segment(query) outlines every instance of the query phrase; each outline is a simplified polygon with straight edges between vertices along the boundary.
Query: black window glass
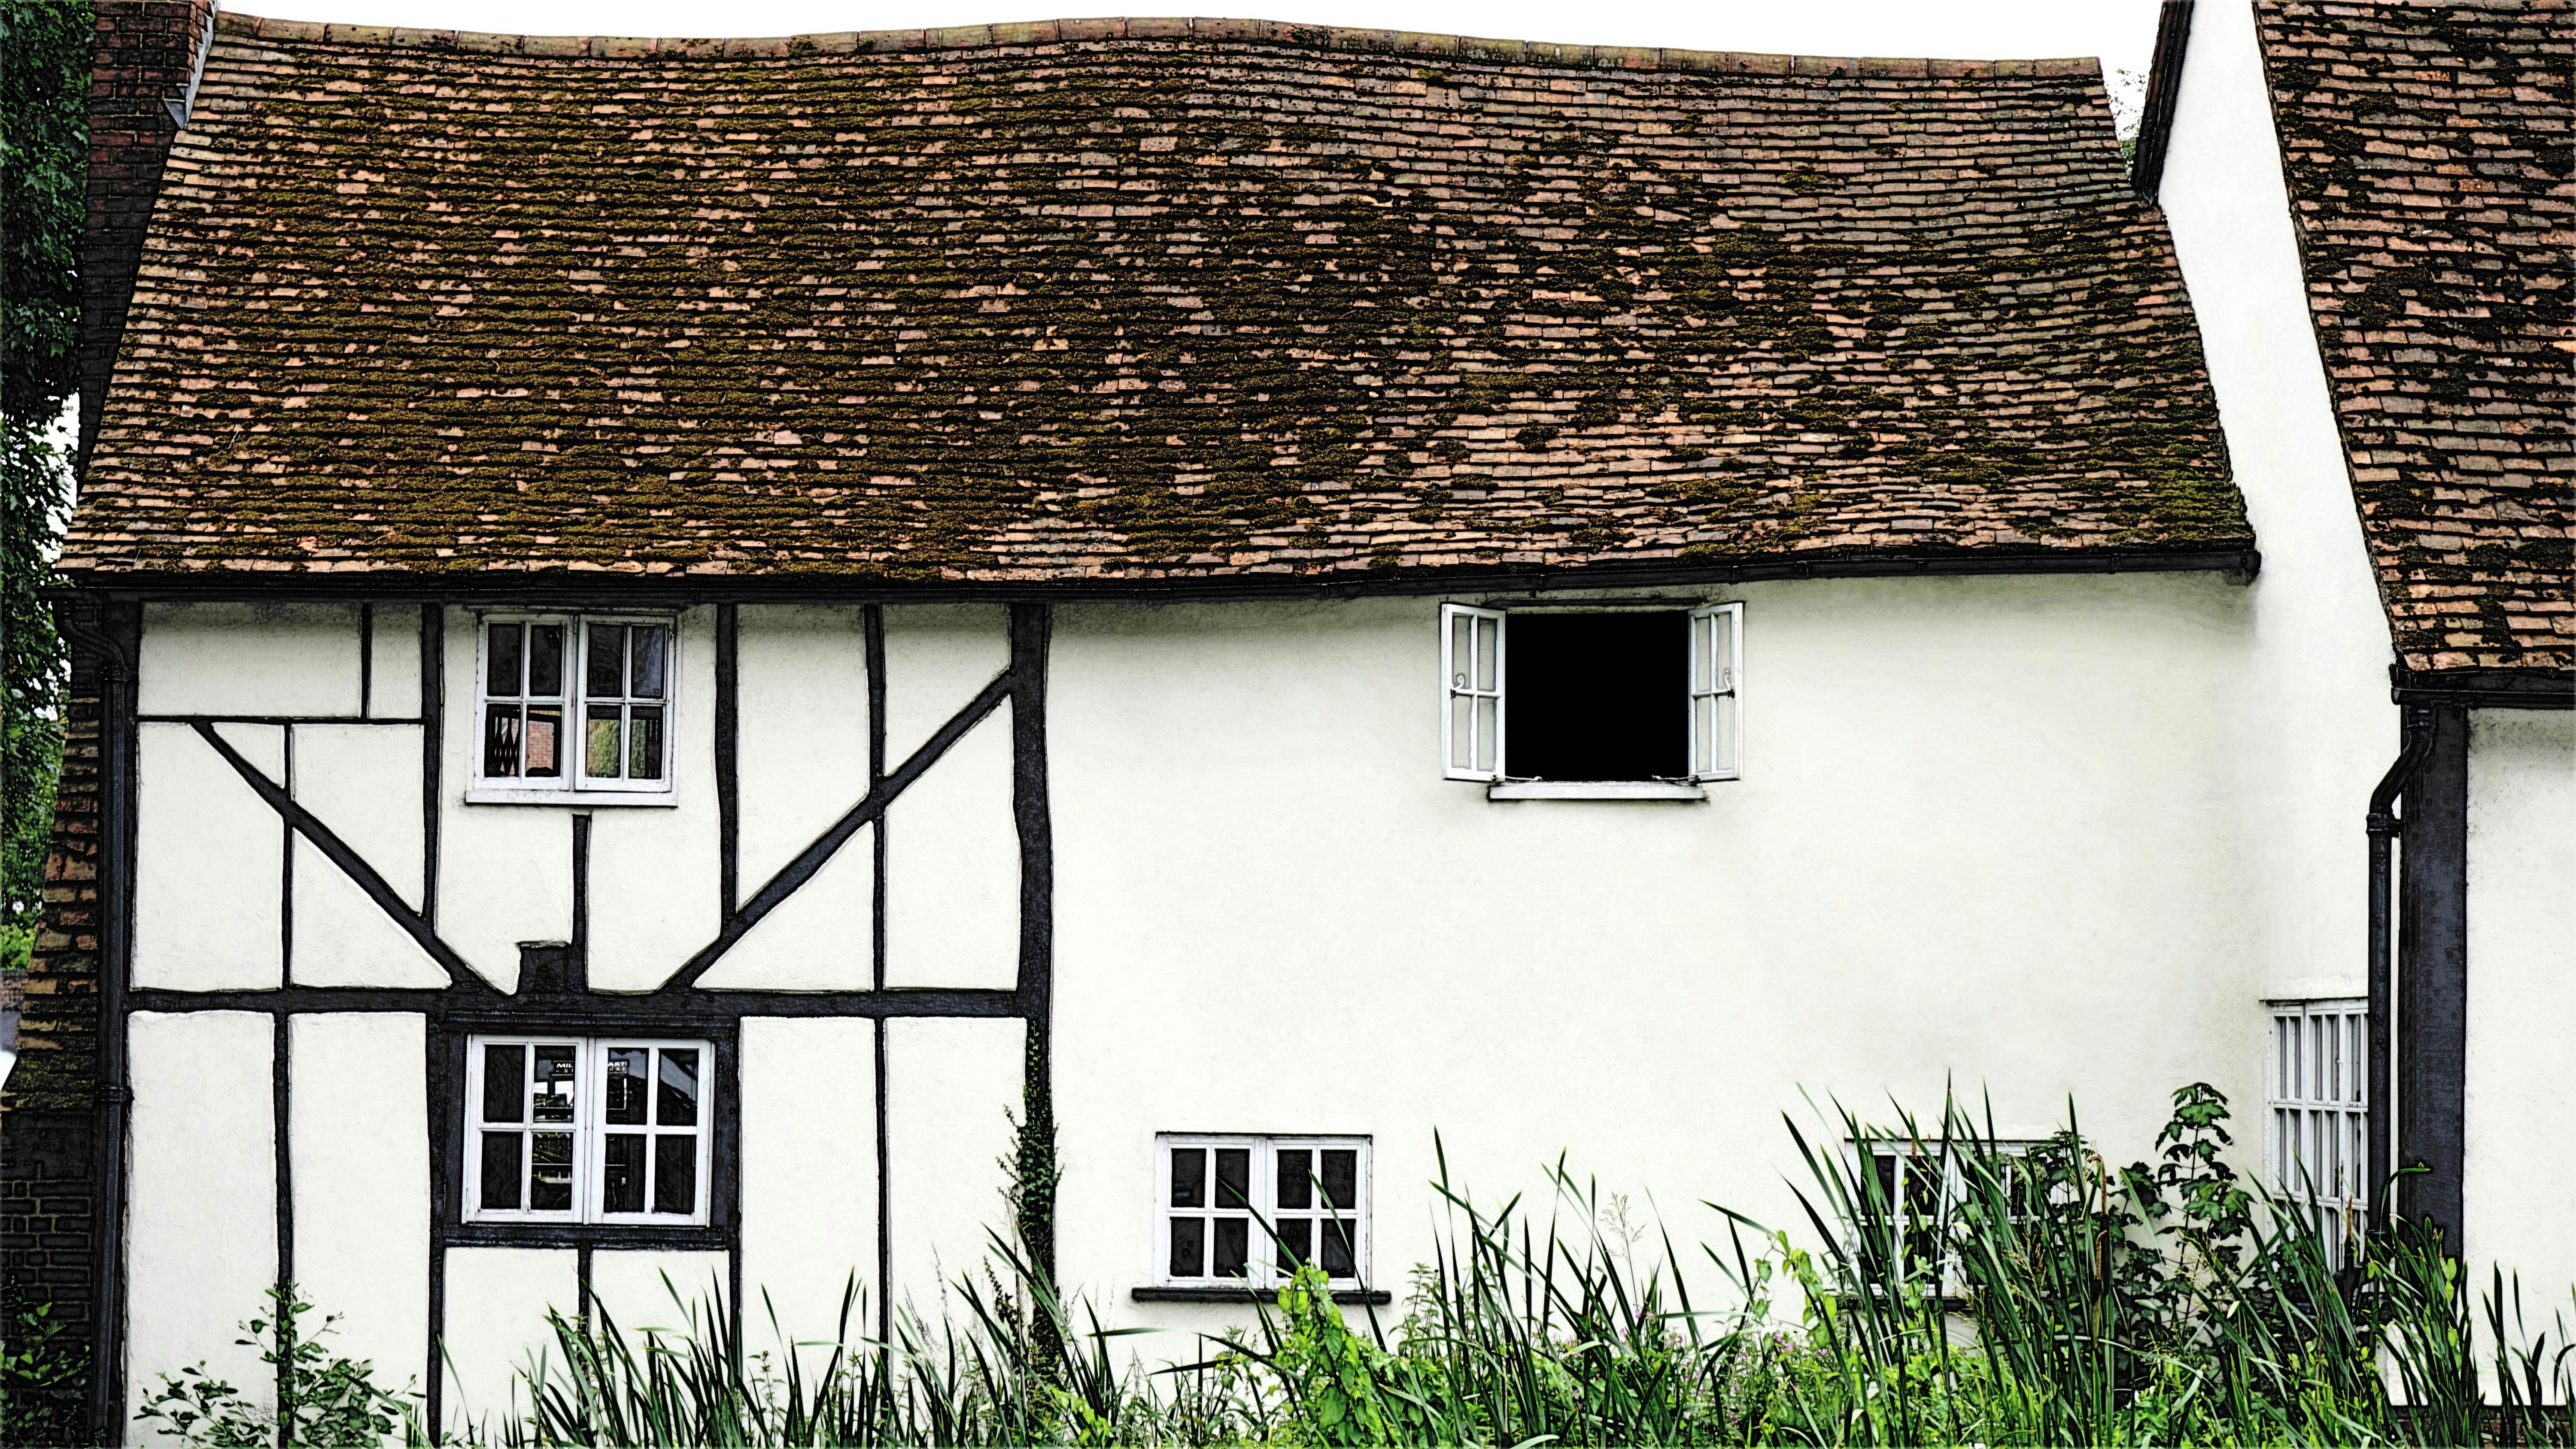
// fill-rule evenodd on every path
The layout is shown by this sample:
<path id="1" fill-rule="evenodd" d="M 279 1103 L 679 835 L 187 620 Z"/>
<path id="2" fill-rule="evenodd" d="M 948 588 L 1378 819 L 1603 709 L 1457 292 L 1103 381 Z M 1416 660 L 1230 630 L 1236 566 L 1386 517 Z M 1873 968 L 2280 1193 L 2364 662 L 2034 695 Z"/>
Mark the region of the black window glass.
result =
<path id="1" fill-rule="evenodd" d="M 1221 1208 L 1244 1208 L 1249 1206 L 1249 1163 L 1250 1153 L 1248 1149 L 1217 1149 L 1214 1154 L 1216 1159 L 1217 1197 L 1216 1205 Z"/>
<path id="2" fill-rule="evenodd" d="M 1241 1217 L 1213 1219 L 1213 1261 L 1210 1276 L 1239 1278 L 1245 1276 L 1249 1242 L 1249 1220 Z"/>
<path id="3" fill-rule="evenodd" d="M 1169 1274 L 1174 1277 L 1196 1278 L 1205 1273 L 1204 1244 L 1204 1219 L 1193 1217 L 1174 1217 L 1169 1222 Z"/>
<path id="4" fill-rule="evenodd" d="M 1171 1149 L 1171 1206 L 1200 1207 L 1205 1205 L 1205 1149 L 1192 1147 Z"/>
<path id="5" fill-rule="evenodd" d="M 1322 1167 L 1320 1175 L 1327 1207 L 1346 1210 L 1356 1207 L 1356 1151 L 1347 1149 L 1330 1149 L 1321 1153 Z"/>
<path id="6" fill-rule="evenodd" d="M 586 689 L 593 697 L 616 697 L 624 694 L 625 630 L 622 626 L 593 624 L 588 627 Z"/>
<path id="7" fill-rule="evenodd" d="M 479 1207 L 486 1209 L 516 1210 L 520 1205 L 520 1134 L 513 1132 L 482 1133 Z"/>
<path id="8" fill-rule="evenodd" d="M 562 695 L 563 626 L 554 624 L 529 625 L 529 655 L 527 693 L 534 697 L 556 697 Z"/>
<path id="9" fill-rule="evenodd" d="M 1311 1205 L 1312 1179 L 1311 1152 L 1301 1149 L 1283 1149 L 1277 1153 L 1278 1176 L 1276 1206 L 1282 1209 L 1305 1209 Z"/>
<path id="10" fill-rule="evenodd" d="M 1334 1219 L 1322 1223 L 1321 1266 L 1328 1277 L 1339 1279 L 1354 1277 L 1356 1273 L 1350 1223 L 1346 1220 Z"/>
<path id="11" fill-rule="evenodd" d="M 643 1125 L 646 1121 L 649 1061 L 652 1053 L 646 1048 L 612 1048 L 606 1054 L 603 1112 L 605 1122 L 621 1125 Z"/>
<path id="12" fill-rule="evenodd" d="M 685 1050 L 662 1050 L 656 1121 L 663 1126 L 692 1126 L 698 1122 L 698 1051 Z"/>
<path id="13" fill-rule="evenodd" d="M 490 627 L 489 634 L 487 694 L 512 698 L 520 694 L 523 626 L 516 624 L 497 624 Z"/>
<path id="14" fill-rule="evenodd" d="M 1562 781 L 1643 780 L 1688 774 L 1688 616 L 1686 612 L 1514 613 L 1509 620 L 1505 649 L 1505 770 L 1510 776 Z"/>
<path id="15" fill-rule="evenodd" d="M 611 1134 L 605 1138 L 601 1196 L 601 1210 L 614 1213 L 630 1213 L 644 1211 L 646 1137 L 636 1134 Z"/>
<path id="16" fill-rule="evenodd" d="M 520 1045 L 490 1045 L 485 1048 L 482 1087 L 482 1120 L 491 1123 L 517 1123 L 523 1120 L 523 1102 L 526 1082 L 525 1047 Z"/>
<path id="17" fill-rule="evenodd" d="M 631 629 L 632 657 L 629 693 L 634 698 L 657 699 L 663 696 L 666 652 L 666 630 L 660 626 L 635 626 Z"/>
<path id="18" fill-rule="evenodd" d="M 1282 1270 L 1293 1270 L 1310 1256 L 1312 1219 L 1283 1219 L 1275 1224 L 1278 1254 L 1275 1261 Z"/>
<path id="19" fill-rule="evenodd" d="M 694 1212 L 696 1201 L 696 1138 L 694 1134 L 665 1134 L 655 1138 L 653 1212 L 686 1215 Z"/>

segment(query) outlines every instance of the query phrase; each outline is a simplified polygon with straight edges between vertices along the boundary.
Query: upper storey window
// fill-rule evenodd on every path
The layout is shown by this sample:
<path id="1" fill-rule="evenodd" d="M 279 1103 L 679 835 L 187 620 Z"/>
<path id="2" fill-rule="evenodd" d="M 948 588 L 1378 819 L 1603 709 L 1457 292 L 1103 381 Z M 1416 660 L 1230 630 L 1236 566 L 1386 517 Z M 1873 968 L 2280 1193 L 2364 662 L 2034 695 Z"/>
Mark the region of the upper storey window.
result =
<path id="1" fill-rule="evenodd" d="M 1697 799 L 1701 783 L 1740 777 L 1742 604 L 1690 608 L 1518 608 L 1508 611 L 1452 604 L 1443 606 L 1444 772 L 1448 778 L 1488 782 L 1494 798 Z"/>
<path id="2" fill-rule="evenodd" d="M 482 624 L 475 799 L 509 801 L 666 797 L 672 792 L 670 731 L 675 635 L 669 619 L 567 615 L 489 616 Z"/>

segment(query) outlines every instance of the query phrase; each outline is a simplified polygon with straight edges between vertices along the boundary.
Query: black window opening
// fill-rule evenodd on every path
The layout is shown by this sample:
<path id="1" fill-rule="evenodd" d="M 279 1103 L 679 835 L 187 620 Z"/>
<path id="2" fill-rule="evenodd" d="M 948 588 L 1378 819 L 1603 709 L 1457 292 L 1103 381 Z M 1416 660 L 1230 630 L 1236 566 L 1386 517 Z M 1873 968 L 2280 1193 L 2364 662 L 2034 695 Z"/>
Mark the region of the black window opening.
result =
<path id="1" fill-rule="evenodd" d="M 1636 781 L 1679 778 L 1690 774 L 1689 664 L 1691 618 L 1686 611 L 1512 614 L 1507 649 L 1508 690 L 1504 700 L 1504 773 L 1512 778 L 1558 781 Z"/>

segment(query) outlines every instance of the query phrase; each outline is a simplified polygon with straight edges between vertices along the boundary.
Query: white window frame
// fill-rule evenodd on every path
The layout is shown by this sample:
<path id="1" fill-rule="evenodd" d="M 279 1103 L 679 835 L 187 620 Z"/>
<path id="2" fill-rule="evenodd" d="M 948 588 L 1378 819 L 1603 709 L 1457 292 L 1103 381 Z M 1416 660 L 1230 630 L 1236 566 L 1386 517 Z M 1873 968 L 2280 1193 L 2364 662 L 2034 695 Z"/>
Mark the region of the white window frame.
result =
<path id="1" fill-rule="evenodd" d="M 1346 1135 L 1165 1133 L 1154 1137 L 1155 1183 L 1150 1281 L 1161 1287 L 1232 1290 L 1271 1290 L 1286 1280 L 1277 1263 L 1276 1245 L 1262 1223 L 1278 1223 L 1276 1155 L 1282 1150 L 1355 1150 L 1354 1206 L 1346 1211 L 1323 1209 L 1319 1201 L 1306 1210 L 1288 1209 L 1287 1215 L 1320 1223 L 1329 1216 L 1345 1219 L 1351 1226 L 1353 1274 L 1329 1279 L 1336 1288 L 1365 1288 L 1370 1284 L 1371 1218 L 1373 1207 L 1371 1138 Z M 1170 1272 L 1170 1221 L 1175 1217 L 1214 1218 L 1231 1211 L 1249 1216 L 1245 1276 L 1179 1275 Z M 1172 1154 L 1175 1148 L 1246 1149 L 1252 1153 L 1251 1200 L 1248 1209 L 1222 1209 L 1215 1204 L 1214 1162 L 1210 1161 L 1203 1207 L 1176 1207 L 1172 1202 Z M 1320 1231 L 1311 1243 L 1308 1261 L 1322 1267 Z M 1202 1251 L 1213 1266 L 1213 1232 L 1202 1243 Z"/>
<path id="2" fill-rule="evenodd" d="M 1699 785 L 1742 779 L 1744 742 L 1744 604 L 1731 602 L 1696 605 L 1678 599 L 1651 603 L 1529 605 L 1513 610 L 1455 603 L 1441 605 L 1441 757 L 1444 779 L 1485 783 L 1490 799 L 1705 800 Z M 1687 720 L 1688 773 L 1678 777 L 1631 781 L 1554 781 L 1507 776 L 1509 617 L 1512 612 L 1579 613 L 1687 612 L 1689 649 L 1683 705 Z M 1494 720 L 1492 768 L 1478 768 L 1477 704 L 1490 698 Z M 1493 685 L 1479 686 L 1481 658 L 1476 653 L 1488 622 L 1492 627 Z M 1469 641 L 1467 659 L 1458 658 L 1462 631 Z M 1457 727 L 1462 714 L 1470 726 L 1463 741 Z"/>
<path id="3" fill-rule="evenodd" d="M 457 1177 L 461 1221 L 471 1223 L 578 1224 L 654 1227 L 702 1227 L 711 1221 L 713 1146 L 716 1115 L 716 1051 L 711 1040 L 648 1037 L 585 1037 L 572 1034 L 490 1034 L 469 1036 L 463 1097 L 464 1139 Z M 575 1065 L 573 1121 L 566 1130 L 573 1136 L 572 1207 L 560 1210 L 484 1208 L 481 1204 L 482 1141 L 485 1130 L 516 1131 L 524 1139 L 519 1158 L 522 1203 L 525 1199 L 532 1138 L 538 1128 L 524 1106 L 520 1123 L 484 1122 L 485 1047 L 519 1046 L 532 1054 L 537 1047 L 572 1047 Z M 605 1121 L 608 1054 L 614 1049 L 694 1050 L 700 1054 L 696 1124 L 667 1130 L 653 1120 L 658 1114 L 656 1083 L 647 1079 L 647 1124 L 610 1124 Z M 651 1211 L 653 1173 L 659 1171 L 654 1139 L 683 1133 L 695 1134 L 695 1207 L 688 1215 Z M 601 1206 L 608 1135 L 646 1136 L 644 1212 L 608 1212 Z"/>
<path id="4" fill-rule="evenodd" d="M 2000 1140 L 1975 1144 L 1928 1139 L 1918 1140 L 1891 1132 L 1842 1144 L 1854 1185 L 1866 1193 L 1866 1180 L 1874 1177 L 1874 1159 L 1882 1155 L 1895 1157 L 1903 1164 L 1889 1209 L 1902 1220 L 1907 1211 L 1906 1174 L 1931 1168 L 1940 1172 L 1941 1182 L 1932 1226 L 1945 1236 L 1959 1220 L 1967 1190 L 1959 1159 L 1963 1151 L 1982 1146 L 2003 1157 L 2024 1157 L 2037 1143 L 2026 1140 Z M 1938 1289 L 1944 1297 L 1959 1297 L 1965 1287 L 1953 1246 L 1944 1241 Z M 1870 1201 L 1863 1195 L 1850 1205 L 1856 1215 L 1866 1212 Z M 1856 1241 L 1849 1246 L 1857 1256 L 1861 1246 Z M 1910 1251 L 1900 1236 L 1899 1252 Z"/>
<path id="5" fill-rule="evenodd" d="M 633 611 L 566 612 L 494 610 L 475 616 L 476 646 L 470 732 L 471 771 L 466 803 L 674 806 L 683 650 L 680 622 L 676 615 Z M 660 627 L 665 631 L 663 719 L 659 781 L 591 777 L 586 770 L 587 711 L 592 701 L 587 692 L 588 630 L 593 625 Z M 492 626 L 554 624 L 566 630 L 561 734 L 556 748 L 564 769 L 553 781 L 533 780 L 525 776 L 491 776 L 484 773 L 488 708 L 495 698 L 489 691 Z M 618 703 L 631 705 L 630 696 L 618 696 Z"/>
<path id="6" fill-rule="evenodd" d="M 2339 1267 L 2366 1224 L 2372 1187 L 2368 1178 L 2368 1059 L 2370 1036 L 2367 999 L 2341 997 L 2267 1001 L 2270 1026 L 2267 1075 L 2268 1163 L 2276 1191 L 2314 1214 L 2332 1264 Z"/>

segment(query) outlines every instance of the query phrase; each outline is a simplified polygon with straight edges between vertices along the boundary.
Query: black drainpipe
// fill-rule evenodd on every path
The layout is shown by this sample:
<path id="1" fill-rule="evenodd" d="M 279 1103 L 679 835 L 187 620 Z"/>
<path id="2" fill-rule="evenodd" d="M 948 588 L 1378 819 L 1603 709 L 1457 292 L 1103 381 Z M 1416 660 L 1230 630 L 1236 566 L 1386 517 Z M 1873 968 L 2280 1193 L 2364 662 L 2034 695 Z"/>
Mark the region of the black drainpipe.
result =
<path id="1" fill-rule="evenodd" d="M 126 1135 L 129 1102 L 125 992 L 129 969 L 132 900 L 134 745 L 139 609 L 74 593 L 56 611 L 60 631 L 98 660 L 101 707 L 99 743 L 100 845 L 95 894 L 99 938 L 98 1029 L 100 1035 L 96 1097 L 99 1115 L 92 1238 L 94 1268 L 89 1403 L 91 1442 L 115 1446 L 125 1441 L 121 1351 L 125 1330 L 124 1239 Z"/>
<path id="2" fill-rule="evenodd" d="M 2401 751 L 2371 795 L 2365 823 L 2369 841 L 2368 986 L 2367 1188 L 2370 1194 L 2369 1227 L 2374 1236 L 2387 1228 L 2392 1151 L 2389 1138 L 2391 1121 L 2393 964 L 2391 958 L 2392 890 L 2392 843 L 2403 834 L 2405 821 L 2395 813 L 2396 800 L 2410 787 L 2434 746 L 2434 719 L 2430 708 L 2409 705 L 2402 710 Z"/>

